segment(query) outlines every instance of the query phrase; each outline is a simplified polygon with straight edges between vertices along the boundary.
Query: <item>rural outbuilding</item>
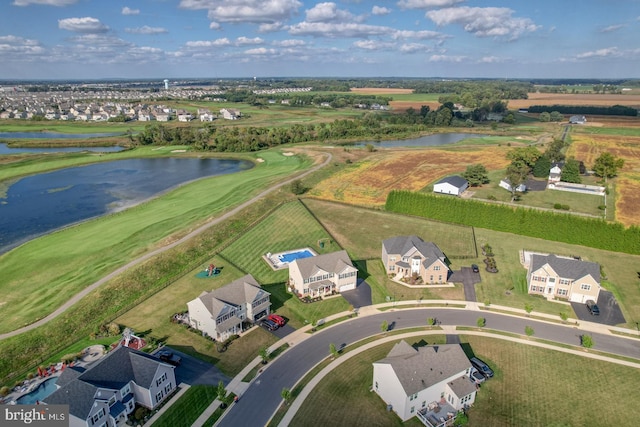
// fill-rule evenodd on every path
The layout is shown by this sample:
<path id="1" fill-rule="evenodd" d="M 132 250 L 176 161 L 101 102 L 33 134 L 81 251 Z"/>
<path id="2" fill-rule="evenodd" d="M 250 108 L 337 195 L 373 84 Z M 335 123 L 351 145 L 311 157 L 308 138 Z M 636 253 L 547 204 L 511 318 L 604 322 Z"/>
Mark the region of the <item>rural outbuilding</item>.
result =
<path id="1" fill-rule="evenodd" d="M 464 192 L 467 188 L 469 184 L 468 181 L 460 176 L 451 176 L 442 179 L 435 184 L 433 189 L 434 193 L 449 194 L 458 196 Z"/>

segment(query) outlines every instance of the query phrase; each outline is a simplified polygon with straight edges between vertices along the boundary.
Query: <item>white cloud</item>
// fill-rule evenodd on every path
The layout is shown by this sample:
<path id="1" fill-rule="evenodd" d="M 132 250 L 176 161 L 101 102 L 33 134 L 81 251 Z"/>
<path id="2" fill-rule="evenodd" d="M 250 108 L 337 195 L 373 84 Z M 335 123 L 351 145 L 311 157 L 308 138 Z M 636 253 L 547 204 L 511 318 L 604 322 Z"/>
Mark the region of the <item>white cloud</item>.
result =
<path id="1" fill-rule="evenodd" d="M 398 2 L 398 6 L 403 9 L 429 9 L 434 8 L 449 7 L 462 2 L 465 0 L 401 0 Z"/>
<path id="2" fill-rule="evenodd" d="M 269 33 L 273 32 L 280 31 L 287 28 L 289 28 L 282 23 L 283 22 L 275 22 L 271 23 L 263 23 L 259 25 L 259 27 L 258 31 L 262 33 Z"/>
<path id="3" fill-rule="evenodd" d="M 486 56 L 481 58 L 477 61 L 480 63 L 499 63 L 504 61 L 504 60 L 498 57 L 494 56 Z"/>
<path id="4" fill-rule="evenodd" d="M 132 28 L 125 28 L 125 32 L 133 34 L 138 34 L 151 35 L 168 33 L 168 30 L 166 28 L 158 27 L 151 27 L 146 25 L 142 27 Z"/>
<path id="5" fill-rule="evenodd" d="M 45 50 L 37 40 L 29 39 L 12 35 L 5 36 L 0 36 L 0 57 L 5 54 L 10 54 L 14 58 L 18 57 L 21 55 L 36 55 L 43 54 Z"/>
<path id="6" fill-rule="evenodd" d="M 332 2 L 317 3 L 313 8 L 306 10 L 306 22 L 331 22 L 336 23 L 360 21 L 363 19 L 355 16 L 348 11 L 338 9 L 336 3 Z"/>
<path id="7" fill-rule="evenodd" d="M 395 39 L 406 39 L 410 38 L 417 39 L 438 39 L 447 38 L 450 37 L 439 32 L 432 31 L 426 30 L 417 31 L 405 30 L 397 30 L 391 35 Z"/>
<path id="8" fill-rule="evenodd" d="M 211 22 L 209 26 L 210 29 L 217 30 L 221 29 L 221 25 L 219 23 L 215 22 Z"/>
<path id="9" fill-rule="evenodd" d="M 395 47 L 395 43 L 382 42 L 370 40 L 359 40 L 355 42 L 354 41 L 353 45 L 361 49 L 368 50 L 385 50 L 390 49 Z"/>
<path id="10" fill-rule="evenodd" d="M 28 6 L 33 4 L 38 5 L 42 5 L 55 6 L 59 7 L 71 5 L 77 2 L 79 0 L 14 0 L 13 5 L 18 6 Z"/>
<path id="11" fill-rule="evenodd" d="M 248 45 L 263 44 L 264 40 L 258 37 L 253 38 L 249 38 L 242 36 L 237 38 L 235 44 L 238 46 Z"/>
<path id="12" fill-rule="evenodd" d="M 124 15 L 137 15 L 141 12 L 140 11 L 139 9 L 132 9 L 126 6 L 122 8 L 121 14 Z"/>
<path id="13" fill-rule="evenodd" d="M 465 56 L 461 56 L 439 55 L 432 55 L 429 59 L 430 62 L 450 62 L 459 63 L 467 59 L 467 57 Z"/>
<path id="14" fill-rule="evenodd" d="M 221 47 L 228 46 L 232 44 L 228 38 L 221 38 L 216 40 L 204 41 L 187 41 L 186 44 L 187 47 L 198 48 Z"/>
<path id="15" fill-rule="evenodd" d="M 241 22 L 258 23 L 285 21 L 290 18 L 302 4 L 299 0 L 236 0 L 231 2 L 227 0 L 181 0 L 178 7 L 195 10 L 208 10 L 208 16 L 210 20 L 220 22 L 243 23 Z"/>
<path id="16" fill-rule="evenodd" d="M 286 40 L 274 41 L 272 44 L 276 46 L 289 47 L 296 47 L 308 45 L 305 41 L 301 40 L 293 39 L 288 39 Z"/>
<path id="17" fill-rule="evenodd" d="M 344 23 L 302 22 L 290 27 L 289 33 L 295 35 L 307 35 L 319 37 L 335 38 L 348 37 L 352 38 L 357 37 L 365 38 L 369 36 L 386 35 L 392 34 L 394 30 L 388 27 L 370 25 L 354 23 Z"/>
<path id="18" fill-rule="evenodd" d="M 377 16 L 381 16 L 390 14 L 392 11 L 392 10 L 386 7 L 382 7 L 375 5 L 374 5 L 372 9 L 372 14 Z"/>
<path id="19" fill-rule="evenodd" d="M 601 33 L 607 33 L 614 32 L 621 29 L 625 27 L 627 25 L 622 24 L 618 24 L 616 25 L 612 25 L 605 27 L 602 28 L 598 31 Z"/>
<path id="20" fill-rule="evenodd" d="M 433 50 L 431 47 L 418 43 L 406 43 L 401 45 L 399 49 L 401 51 L 399 52 L 410 54 L 422 52 L 425 53 L 430 52 Z"/>
<path id="21" fill-rule="evenodd" d="M 245 50 L 244 53 L 250 55 L 273 55 L 277 53 L 278 52 L 274 49 L 269 49 L 262 47 L 261 48 L 257 48 Z"/>
<path id="22" fill-rule="evenodd" d="M 621 55 L 621 53 L 617 47 L 611 47 L 607 48 L 599 49 L 597 50 L 584 52 L 576 55 L 576 59 L 581 59 L 597 57 L 616 57 Z"/>
<path id="23" fill-rule="evenodd" d="M 59 28 L 65 30 L 74 32 L 91 34 L 104 33 L 108 31 L 109 27 L 101 23 L 98 19 L 90 17 L 84 17 L 80 18 L 69 18 L 58 20 L 58 24 Z"/>
<path id="24" fill-rule="evenodd" d="M 539 27 L 527 18 L 516 18 L 512 16 L 514 12 L 511 8 L 488 7 L 484 8 L 476 7 L 468 7 L 447 8 L 438 10 L 427 11 L 426 16 L 439 26 L 451 24 L 457 24 L 462 25 L 464 30 L 479 37 L 497 37 L 506 38 L 512 40 L 517 38 L 524 33 L 536 31 Z"/>

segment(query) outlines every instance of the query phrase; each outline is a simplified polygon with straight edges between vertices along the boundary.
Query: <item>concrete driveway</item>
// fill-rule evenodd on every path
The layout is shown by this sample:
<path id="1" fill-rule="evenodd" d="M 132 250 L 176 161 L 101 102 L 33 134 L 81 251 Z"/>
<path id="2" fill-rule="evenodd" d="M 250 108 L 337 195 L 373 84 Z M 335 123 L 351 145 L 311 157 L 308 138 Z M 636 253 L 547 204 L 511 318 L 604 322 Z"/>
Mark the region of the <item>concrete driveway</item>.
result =
<path id="1" fill-rule="evenodd" d="M 354 308 L 358 308 L 366 306 L 372 305 L 372 298 L 370 285 L 363 279 L 358 279 L 356 289 L 350 291 L 342 292 L 341 294 Z"/>
<path id="2" fill-rule="evenodd" d="M 578 319 L 606 325 L 616 325 L 626 323 L 626 321 L 616 300 L 612 293 L 608 291 L 600 290 L 599 297 L 597 303 L 600 310 L 600 316 L 595 316 L 591 315 L 585 304 L 574 302 L 571 303 L 573 309 Z"/>
<path id="3" fill-rule="evenodd" d="M 470 267 L 463 267 L 458 271 L 453 271 L 451 275 L 448 280 L 449 282 L 458 283 L 462 283 L 464 288 L 465 300 L 468 301 L 477 301 L 475 290 L 475 284 L 481 282 L 481 278 L 480 273 L 474 273 Z"/>
<path id="4" fill-rule="evenodd" d="M 223 374 L 214 366 L 208 363 L 170 347 L 165 346 L 157 350 L 154 354 L 161 350 L 166 350 L 171 351 L 182 358 L 181 364 L 175 369 L 176 379 L 178 384 L 183 382 L 190 385 L 196 385 L 200 384 L 211 385 L 217 385 L 221 379 L 225 385 L 229 383 L 230 378 Z"/>

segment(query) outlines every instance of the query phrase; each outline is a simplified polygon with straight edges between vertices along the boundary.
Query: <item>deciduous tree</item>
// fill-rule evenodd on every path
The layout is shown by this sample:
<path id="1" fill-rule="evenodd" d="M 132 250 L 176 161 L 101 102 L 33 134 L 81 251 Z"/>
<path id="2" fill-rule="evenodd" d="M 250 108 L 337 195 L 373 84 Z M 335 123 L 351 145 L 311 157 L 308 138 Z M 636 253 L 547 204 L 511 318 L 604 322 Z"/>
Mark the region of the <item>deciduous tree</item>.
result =
<path id="1" fill-rule="evenodd" d="M 624 165 L 624 160 L 615 156 L 608 152 L 604 152 L 596 159 L 593 168 L 596 175 L 605 179 L 615 177 L 619 169 L 621 169 Z"/>
<path id="2" fill-rule="evenodd" d="M 489 183 L 488 173 L 485 167 L 481 164 L 468 165 L 466 169 L 462 175 L 469 183 L 473 187 L 488 183 Z"/>
<path id="3" fill-rule="evenodd" d="M 567 161 L 562 169 L 561 176 L 561 181 L 571 183 L 581 183 L 580 170 L 580 164 L 577 160 L 573 159 L 566 160 Z"/>

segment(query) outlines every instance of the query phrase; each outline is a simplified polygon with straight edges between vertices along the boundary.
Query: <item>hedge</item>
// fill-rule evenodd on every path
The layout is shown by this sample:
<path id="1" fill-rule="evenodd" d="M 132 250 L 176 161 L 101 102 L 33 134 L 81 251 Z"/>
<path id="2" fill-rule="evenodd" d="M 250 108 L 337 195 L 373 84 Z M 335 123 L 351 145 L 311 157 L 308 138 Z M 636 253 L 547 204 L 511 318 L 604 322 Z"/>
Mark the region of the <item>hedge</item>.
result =
<path id="1" fill-rule="evenodd" d="M 563 114 L 580 114 L 603 115 L 629 116 L 636 117 L 638 114 L 638 110 L 634 108 L 620 105 L 608 106 L 565 105 L 531 105 L 527 110 L 531 113 L 537 113 L 558 111 Z"/>
<path id="2" fill-rule="evenodd" d="M 449 196 L 438 196 L 433 194 L 394 190 L 388 195 L 385 208 L 388 211 L 424 217 L 453 223 L 511 233 L 600 249 L 631 254 L 640 254 L 640 228 L 636 227 L 625 228 L 621 223 L 612 223 L 599 219 L 589 218 L 560 213 L 461 199 Z"/>

